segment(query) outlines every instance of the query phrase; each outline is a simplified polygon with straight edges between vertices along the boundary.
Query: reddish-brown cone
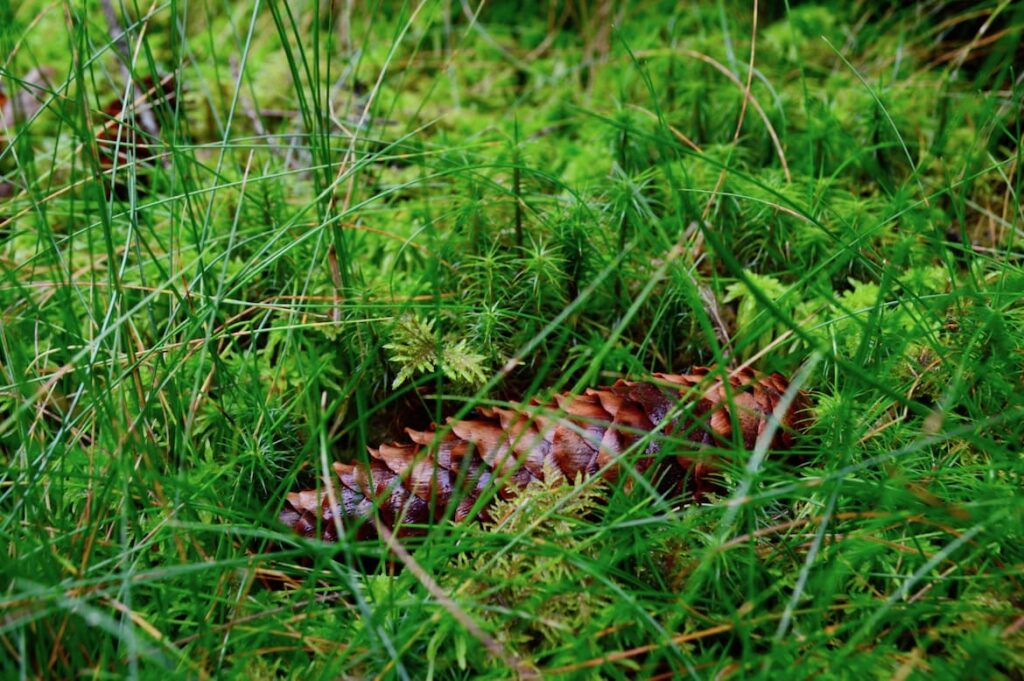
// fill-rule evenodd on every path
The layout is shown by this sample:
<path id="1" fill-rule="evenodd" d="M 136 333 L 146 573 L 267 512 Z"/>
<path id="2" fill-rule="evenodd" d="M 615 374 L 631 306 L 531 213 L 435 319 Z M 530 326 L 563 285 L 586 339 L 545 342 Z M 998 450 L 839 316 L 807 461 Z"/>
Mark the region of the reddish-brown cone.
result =
<path id="1" fill-rule="evenodd" d="M 172 112 L 175 105 L 176 85 L 172 75 L 159 80 L 147 77 L 139 81 L 134 91 L 138 96 L 134 101 L 126 103 L 119 98 L 111 99 L 103 109 L 102 125 L 96 135 L 99 166 L 103 173 L 108 175 L 116 170 L 120 174 L 115 179 L 114 189 L 119 198 L 127 198 L 127 189 L 122 179 L 130 166 L 134 166 L 135 177 L 142 185 L 147 183 L 145 169 L 157 159 L 162 130 L 159 119 L 160 109 L 165 107 Z"/>
<path id="2" fill-rule="evenodd" d="M 411 441 L 371 447 L 369 464 L 333 464 L 337 478 L 319 490 L 305 490 L 289 494 L 279 519 L 301 535 L 335 542 L 339 528 L 360 538 L 376 536 L 371 514 L 376 507 L 380 522 L 401 535 L 417 532 L 424 524 L 447 517 L 459 522 L 471 516 L 486 517 L 486 508 L 476 502 L 494 484 L 498 495 L 508 498 L 534 480 L 546 481 L 600 473 L 611 481 L 621 475 L 619 455 L 658 426 L 672 412 L 671 419 L 659 432 L 695 443 L 688 455 L 658 456 L 663 438 L 654 436 L 632 464 L 641 474 L 657 462 L 656 482 L 663 491 L 690 492 L 697 501 L 714 488 L 714 463 L 699 453 L 701 445 L 729 445 L 735 420 L 745 448 L 752 448 L 789 385 L 784 376 L 743 369 L 730 374 L 728 391 L 708 368 L 695 368 L 689 375 L 655 374 L 650 381 L 617 381 L 614 385 L 587 390 L 581 395 L 558 395 L 548 404 L 513 405 L 509 408 L 478 408 L 475 419 L 450 420 L 446 428 L 423 431 L 406 430 Z M 810 419 L 807 396 L 800 392 L 789 406 L 770 444 L 780 451 L 792 447 L 795 435 L 806 428 Z"/>

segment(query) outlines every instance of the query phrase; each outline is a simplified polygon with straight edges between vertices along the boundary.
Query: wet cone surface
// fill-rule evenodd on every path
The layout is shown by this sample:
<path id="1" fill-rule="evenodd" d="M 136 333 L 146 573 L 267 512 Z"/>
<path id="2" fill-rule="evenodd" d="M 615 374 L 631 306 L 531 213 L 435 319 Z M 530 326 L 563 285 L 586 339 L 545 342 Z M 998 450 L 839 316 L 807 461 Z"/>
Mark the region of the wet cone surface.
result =
<path id="1" fill-rule="evenodd" d="M 762 374 L 748 368 L 730 373 L 728 388 L 706 368 L 695 368 L 689 375 L 654 374 L 649 381 L 618 380 L 614 385 L 587 390 L 581 395 L 556 395 L 550 403 L 515 404 L 508 408 L 478 408 L 475 418 L 449 421 L 445 428 L 422 431 L 406 430 L 410 441 L 371 448 L 369 464 L 333 464 L 336 476 L 319 490 L 305 490 L 289 494 L 279 519 L 301 535 L 335 542 L 339 531 L 354 531 L 357 538 L 375 537 L 374 509 L 382 524 L 401 535 L 422 531 L 422 526 L 447 517 L 459 522 L 470 517 L 486 517 L 486 507 L 476 501 L 494 486 L 498 495 L 509 498 L 535 480 L 546 482 L 600 474 L 611 481 L 623 474 L 622 465 L 632 465 L 640 474 L 655 465 L 654 481 L 664 492 L 689 493 L 698 501 L 715 488 L 713 460 L 700 452 L 701 446 L 730 447 L 734 423 L 745 448 L 752 448 L 789 385 L 781 374 Z M 799 392 L 785 413 L 771 443 L 771 449 L 786 450 L 809 422 L 808 399 Z M 660 426 L 639 455 L 625 457 L 631 463 L 619 462 L 619 455 Z M 667 457 L 659 452 L 666 435 L 693 443 L 673 445 L 678 454 Z"/>

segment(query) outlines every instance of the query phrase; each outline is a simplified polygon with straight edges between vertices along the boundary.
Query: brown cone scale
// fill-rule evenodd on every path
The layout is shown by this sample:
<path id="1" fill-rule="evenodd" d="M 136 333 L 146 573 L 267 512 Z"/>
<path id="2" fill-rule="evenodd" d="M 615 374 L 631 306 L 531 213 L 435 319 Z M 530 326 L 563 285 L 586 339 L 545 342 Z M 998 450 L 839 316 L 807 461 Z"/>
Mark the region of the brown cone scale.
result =
<path id="1" fill-rule="evenodd" d="M 532 482 L 600 474 L 613 481 L 621 474 L 619 455 L 660 425 L 671 412 L 672 420 L 659 430 L 662 435 L 686 439 L 694 446 L 677 456 L 659 456 L 660 438 L 655 435 L 632 464 L 640 474 L 657 464 L 655 481 L 664 492 L 688 492 L 698 501 L 715 488 L 715 463 L 699 451 L 702 446 L 729 447 L 736 423 L 743 446 L 751 450 L 789 385 L 781 374 L 763 374 L 747 368 L 730 373 L 728 390 L 709 368 L 694 368 L 690 374 L 654 374 L 650 381 L 619 380 L 613 385 L 587 390 L 581 395 L 558 394 L 548 403 L 514 404 L 507 408 L 478 408 L 475 418 L 449 421 L 446 428 L 423 431 L 406 430 L 410 441 L 371 447 L 369 464 L 333 464 L 336 477 L 321 489 L 289 493 L 279 520 L 302 535 L 336 542 L 339 525 L 346 533 L 355 528 L 355 538 L 372 538 L 376 533 L 371 515 L 376 507 L 380 522 L 400 535 L 419 532 L 423 526 L 446 517 L 459 522 L 469 517 L 486 518 L 486 508 L 475 503 L 493 485 L 500 496 L 508 499 Z M 771 449 L 788 450 L 810 421 L 808 398 L 800 391 L 790 405 L 771 441 Z"/>

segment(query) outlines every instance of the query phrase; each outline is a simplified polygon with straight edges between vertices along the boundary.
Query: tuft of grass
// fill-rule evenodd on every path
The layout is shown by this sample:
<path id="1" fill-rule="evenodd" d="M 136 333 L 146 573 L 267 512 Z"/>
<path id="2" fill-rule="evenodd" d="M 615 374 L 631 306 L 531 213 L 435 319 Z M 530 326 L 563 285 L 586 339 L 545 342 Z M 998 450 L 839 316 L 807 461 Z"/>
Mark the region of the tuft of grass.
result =
<path id="1" fill-rule="evenodd" d="M 504 678 L 516 674 L 575 678 L 762 677 L 1019 678 L 1023 673 L 1024 281 L 1020 61 L 1024 6 L 992 1 L 953 5 L 779 4 L 657 2 L 398 3 L 53 3 L 0 1 L 0 654 L 3 677 Z M 403 541 L 407 557 L 382 542 L 309 543 L 284 531 L 275 519 L 288 490 L 319 485 L 331 461 L 365 458 L 365 447 L 472 409 L 654 372 L 747 362 L 796 376 L 815 398 L 816 425 L 792 457 L 719 450 L 727 493 L 700 506 L 661 496 L 648 479 L 542 487 L 496 504 L 487 526 L 439 524 Z M 666 456 L 688 446 L 670 435 L 657 435 Z M 151 83 L 166 83 L 163 101 L 150 101 Z"/>

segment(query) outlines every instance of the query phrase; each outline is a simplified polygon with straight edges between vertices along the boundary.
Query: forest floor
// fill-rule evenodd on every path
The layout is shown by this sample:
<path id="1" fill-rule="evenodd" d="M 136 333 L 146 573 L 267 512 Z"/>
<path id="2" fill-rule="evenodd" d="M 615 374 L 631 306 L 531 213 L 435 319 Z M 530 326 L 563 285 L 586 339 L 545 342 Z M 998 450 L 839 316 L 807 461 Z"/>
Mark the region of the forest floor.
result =
<path id="1" fill-rule="evenodd" d="M 1024 678 L 1024 221 L 1021 146 L 1024 129 L 1024 5 L 1009 2 L 775 3 L 568 0 L 484 3 L 133 3 L 0 2 L 0 547 L 0 676 L 7 678 L 565 678 Z M 499 501 L 491 522 L 437 523 L 404 540 L 405 557 L 378 541 L 311 542 L 278 523 L 286 493 L 319 484 L 332 461 L 365 461 L 367 447 L 480 405 L 505 403 L 696 366 L 747 364 L 789 376 L 813 398 L 814 424 L 789 454 L 750 455 L 740 441 L 715 448 L 723 486 L 700 503 L 659 494 L 654 486 L 581 480 Z M 693 446 L 665 437 L 661 452 L 673 456 Z"/>

